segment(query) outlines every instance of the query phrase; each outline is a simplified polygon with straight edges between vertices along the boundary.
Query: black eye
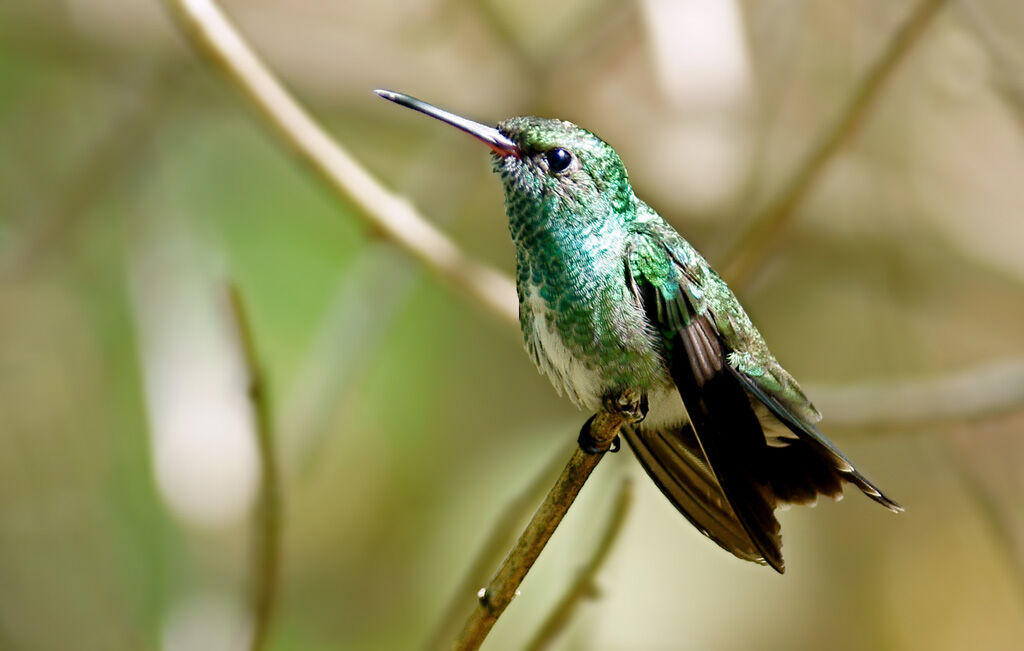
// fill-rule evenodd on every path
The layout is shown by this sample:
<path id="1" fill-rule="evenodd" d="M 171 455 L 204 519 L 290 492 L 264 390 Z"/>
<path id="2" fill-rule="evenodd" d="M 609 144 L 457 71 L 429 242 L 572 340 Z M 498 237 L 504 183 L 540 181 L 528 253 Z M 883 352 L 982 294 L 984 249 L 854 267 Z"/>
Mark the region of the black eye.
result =
<path id="1" fill-rule="evenodd" d="M 546 157 L 550 171 L 557 173 L 564 171 L 568 168 L 572 161 L 572 156 L 568 151 L 562 148 L 556 148 L 546 152 Z"/>

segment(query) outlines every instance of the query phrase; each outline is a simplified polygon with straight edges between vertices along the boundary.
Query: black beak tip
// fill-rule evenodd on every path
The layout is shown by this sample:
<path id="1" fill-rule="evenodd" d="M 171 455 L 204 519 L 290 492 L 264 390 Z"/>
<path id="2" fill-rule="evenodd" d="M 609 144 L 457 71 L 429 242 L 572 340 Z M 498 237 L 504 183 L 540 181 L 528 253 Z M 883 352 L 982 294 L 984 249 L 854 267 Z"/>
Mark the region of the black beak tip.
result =
<path id="1" fill-rule="evenodd" d="M 436 111 L 436 108 L 429 105 L 416 98 L 406 94 L 385 89 L 375 89 L 373 92 L 380 97 L 405 107 L 432 115 L 432 110 Z"/>
<path id="2" fill-rule="evenodd" d="M 409 95 L 384 89 L 376 89 L 372 91 L 378 96 L 410 109 L 423 113 L 470 134 L 486 144 L 499 156 L 519 155 L 519 148 L 515 143 L 495 128 L 472 121 L 429 104 Z"/>

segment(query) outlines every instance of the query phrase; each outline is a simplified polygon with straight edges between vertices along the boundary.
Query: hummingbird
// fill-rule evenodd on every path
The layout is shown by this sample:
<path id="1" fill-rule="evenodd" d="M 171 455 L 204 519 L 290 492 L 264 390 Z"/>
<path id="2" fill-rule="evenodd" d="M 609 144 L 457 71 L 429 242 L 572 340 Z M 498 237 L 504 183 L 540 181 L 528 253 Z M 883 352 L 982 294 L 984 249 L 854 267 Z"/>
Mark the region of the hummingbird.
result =
<path id="1" fill-rule="evenodd" d="M 492 166 L 502 181 L 510 233 L 515 245 L 519 316 L 526 349 L 538 369 L 579 407 L 595 411 L 622 394 L 636 396 L 637 423 L 621 430 L 637 459 L 668 500 L 703 534 L 734 555 L 784 572 L 780 527 L 773 511 L 783 504 L 814 504 L 820 494 L 839 500 L 846 482 L 895 513 L 904 510 L 862 473 L 817 427 L 822 417 L 790 373 L 777 361 L 733 292 L 690 243 L 633 192 L 625 166 L 614 149 L 591 132 L 567 121 L 526 116 L 509 118 L 492 127 L 462 117 L 401 93 L 376 89 L 379 96 L 465 131 L 490 147 Z M 585 452 L 596 452 L 586 424 L 578 440 Z"/>

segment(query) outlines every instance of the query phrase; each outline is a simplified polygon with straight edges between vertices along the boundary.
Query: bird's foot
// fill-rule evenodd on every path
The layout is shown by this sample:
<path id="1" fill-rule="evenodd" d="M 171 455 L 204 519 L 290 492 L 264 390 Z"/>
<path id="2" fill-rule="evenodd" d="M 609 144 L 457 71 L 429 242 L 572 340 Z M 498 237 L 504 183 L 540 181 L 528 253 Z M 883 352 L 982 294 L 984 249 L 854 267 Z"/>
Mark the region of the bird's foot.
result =
<path id="1" fill-rule="evenodd" d="M 596 417 L 596 414 L 588 419 L 582 427 L 577 440 L 580 448 L 584 452 L 588 454 L 601 454 L 605 452 L 618 452 L 621 448 L 621 443 L 620 438 L 617 434 L 606 448 L 593 435 L 591 431 L 592 426 Z"/>
<path id="2" fill-rule="evenodd" d="M 607 451 L 618 452 L 621 448 L 621 438 L 616 434 L 610 441 L 606 436 L 599 438 L 594 436 L 593 429 L 597 420 L 598 431 L 614 428 L 615 432 L 624 424 L 636 424 L 643 421 L 648 412 L 648 401 L 646 393 L 638 395 L 630 389 L 620 391 L 610 392 L 603 397 L 601 411 L 588 419 L 581 429 L 577 441 L 582 451 L 589 454 L 601 454 Z"/>
<path id="3" fill-rule="evenodd" d="M 602 400 L 603 409 L 608 412 L 617 413 L 623 416 L 633 424 L 638 424 L 646 418 L 649 408 L 648 397 L 646 393 L 638 395 L 630 389 L 612 392 L 605 395 Z"/>

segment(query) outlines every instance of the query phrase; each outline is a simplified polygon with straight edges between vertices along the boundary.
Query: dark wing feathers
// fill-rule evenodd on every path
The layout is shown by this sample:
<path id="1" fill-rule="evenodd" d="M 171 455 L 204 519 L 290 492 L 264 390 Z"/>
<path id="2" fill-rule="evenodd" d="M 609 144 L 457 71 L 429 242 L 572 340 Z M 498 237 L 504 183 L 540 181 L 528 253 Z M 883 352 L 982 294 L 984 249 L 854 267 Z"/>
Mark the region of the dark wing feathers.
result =
<path id="1" fill-rule="evenodd" d="M 625 428 L 621 431 L 639 461 L 661 491 L 695 527 L 719 545 L 745 560 L 759 561 L 763 555 L 757 550 L 726 500 L 714 476 L 708 468 L 696 440 L 689 436 L 679 436 L 679 434 L 690 434 L 689 430 L 666 432 L 651 429 Z"/>
<path id="2" fill-rule="evenodd" d="M 781 552 L 780 526 L 773 514 L 775 503 L 769 499 L 760 480 L 761 459 L 768 448 L 758 419 L 742 387 L 725 368 L 726 364 L 719 341 L 712 333 L 712 326 L 705 316 L 698 316 L 678 333 L 678 337 L 686 354 L 673 356 L 669 361 L 670 373 L 679 391 L 697 439 L 707 461 L 736 516 L 765 561 L 781 573 L 784 568 Z"/>
<path id="3" fill-rule="evenodd" d="M 773 513 L 779 502 L 812 503 L 820 493 L 837 498 L 842 492 L 842 480 L 851 481 L 873 499 L 894 511 L 903 510 L 879 491 L 813 424 L 795 415 L 785 404 L 727 361 L 730 351 L 706 310 L 695 308 L 683 283 L 691 282 L 682 263 L 665 248 L 666 259 L 676 265 L 676 278 L 648 278 L 631 266 L 631 257 L 627 255 L 625 275 L 631 291 L 659 335 L 663 356 L 686 409 L 690 424 L 676 429 L 650 430 L 641 427 L 624 430 L 632 450 L 665 495 L 694 525 L 721 546 L 741 558 L 769 564 L 780 573 L 784 571 L 779 524 Z M 769 419 L 768 412 L 797 436 L 770 446 L 758 414 Z"/>
<path id="4" fill-rule="evenodd" d="M 847 457 L 814 425 L 796 416 L 778 400 L 763 390 L 749 377 L 730 366 L 730 370 L 750 393 L 763 403 L 775 416 L 798 436 L 799 440 L 819 455 L 830 460 L 837 471 L 842 473 L 844 479 L 856 485 L 869 497 L 894 512 L 904 511 L 901 506 L 883 494 L 880 489 L 862 473 L 856 469 Z M 824 494 L 835 495 L 841 493 L 841 485 L 834 491 L 819 490 Z"/>
<path id="5" fill-rule="evenodd" d="M 837 447 L 815 426 L 796 416 L 775 397 L 771 395 L 755 383 L 749 376 L 730 366 L 730 370 L 747 390 L 771 411 L 775 416 L 795 433 L 824 455 L 832 459 L 838 469 L 845 470 L 852 469 L 853 465 Z"/>
<path id="6" fill-rule="evenodd" d="M 784 447 L 775 447 L 769 446 L 765 452 L 765 466 L 768 470 L 767 480 L 776 499 L 781 503 L 804 504 L 814 504 L 819 494 L 837 498 L 842 495 L 842 485 L 836 470 L 826 462 L 823 462 L 819 454 L 801 441 L 795 441 Z"/>
<path id="7" fill-rule="evenodd" d="M 665 442 L 665 433 L 630 441 L 641 462 L 666 494 L 683 514 L 719 544 L 741 558 L 764 561 L 780 572 L 784 571 L 781 549 L 780 527 L 773 514 L 775 502 L 764 488 L 764 479 L 759 476 L 760 461 L 767 448 L 761 426 L 742 386 L 729 371 L 719 334 L 706 315 L 696 314 L 684 291 L 677 291 L 673 299 L 666 299 L 659 288 L 630 270 L 626 274 L 636 285 L 635 295 L 640 296 L 648 318 L 660 331 L 666 360 L 695 434 L 696 448 L 676 466 L 663 462 L 663 453 L 674 446 Z M 702 462 L 708 466 L 704 501 L 716 496 L 726 507 L 713 512 L 716 517 L 695 509 L 693 492 L 685 489 L 692 484 L 693 466 Z"/>

